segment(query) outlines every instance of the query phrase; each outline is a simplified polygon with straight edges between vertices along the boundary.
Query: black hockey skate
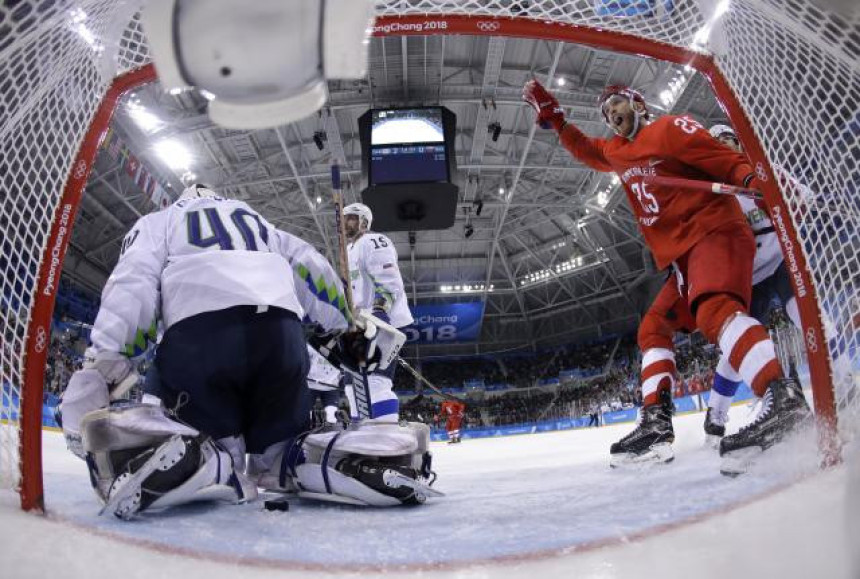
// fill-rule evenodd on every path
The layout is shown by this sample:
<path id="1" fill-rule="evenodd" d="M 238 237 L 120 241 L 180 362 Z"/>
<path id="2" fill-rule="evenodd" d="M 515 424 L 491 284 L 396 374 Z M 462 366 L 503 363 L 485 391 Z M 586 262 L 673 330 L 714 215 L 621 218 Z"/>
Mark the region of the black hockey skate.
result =
<path id="1" fill-rule="evenodd" d="M 754 457 L 781 441 L 785 436 L 793 431 L 805 420 L 811 416 L 811 412 L 798 382 L 791 377 L 770 382 L 761 402 L 761 409 L 753 421 L 735 434 L 723 438 L 720 444 L 720 454 L 722 458 L 721 473 L 728 476 L 736 476 L 745 472 Z"/>
<path id="2" fill-rule="evenodd" d="M 670 462 L 675 458 L 671 445 L 674 441 L 674 433 L 672 423 L 673 405 L 670 392 L 665 389 L 660 395 L 660 399 L 658 403 L 641 410 L 639 423 L 633 431 L 611 446 L 610 451 L 610 466 L 614 468 L 623 465 L 647 462 Z"/>
<path id="3" fill-rule="evenodd" d="M 383 458 L 373 459 L 355 456 L 340 461 L 336 466 L 337 470 L 382 494 L 396 498 L 404 504 L 418 505 L 424 503 L 429 496 L 445 496 L 431 487 L 437 476 L 431 469 L 432 458 L 428 451 L 423 457 L 421 468 L 417 469 L 398 463 L 398 458 Z"/>
<path id="4" fill-rule="evenodd" d="M 704 425 L 704 429 L 706 437 L 706 445 L 711 448 L 718 449 L 721 440 L 725 435 L 725 424 L 728 420 L 727 415 L 720 413 L 709 407 L 707 410 Z"/>

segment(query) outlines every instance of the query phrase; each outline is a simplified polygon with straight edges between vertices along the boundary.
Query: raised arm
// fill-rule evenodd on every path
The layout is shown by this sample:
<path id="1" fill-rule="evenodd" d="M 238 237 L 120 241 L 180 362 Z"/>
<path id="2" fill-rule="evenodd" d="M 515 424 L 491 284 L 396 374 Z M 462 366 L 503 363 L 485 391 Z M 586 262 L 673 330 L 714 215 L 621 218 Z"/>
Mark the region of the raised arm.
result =
<path id="1" fill-rule="evenodd" d="M 559 134 L 562 145 L 576 158 L 595 170 L 607 172 L 613 170 L 603 152 L 606 139 L 588 137 L 572 124 L 565 120 L 563 111 L 556 98 L 536 80 L 531 80 L 523 88 L 523 99 L 533 107 L 537 114 L 537 122 L 543 129 L 553 129 Z"/>

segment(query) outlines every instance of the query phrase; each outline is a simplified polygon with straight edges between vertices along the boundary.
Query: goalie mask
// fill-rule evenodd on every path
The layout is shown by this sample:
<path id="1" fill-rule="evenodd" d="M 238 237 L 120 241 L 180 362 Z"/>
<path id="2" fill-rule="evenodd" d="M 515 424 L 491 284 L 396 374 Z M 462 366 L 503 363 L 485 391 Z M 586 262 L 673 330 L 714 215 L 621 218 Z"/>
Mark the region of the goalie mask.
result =
<path id="1" fill-rule="evenodd" d="M 642 125 L 641 119 L 649 120 L 650 116 L 644 97 L 638 91 L 622 85 L 610 85 L 605 88 L 598 100 L 598 105 L 604 121 L 612 130 L 621 136 L 629 139 L 633 139 Z M 620 135 L 617 128 L 610 119 L 607 113 L 607 105 L 611 100 L 616 98 L 622 98 L 629 101 L 633 114 L 633 126 L 629 135 Z M 641 109 L 637 110 L 633 103 L 641 103 Z"/>
<path id="2" fill-rule="evenodd" d="M 255 0 L 251 3 L 232 0 L 150 0 L 143 9 L 142 21 L 158 75 L 165 90 L 174 91 L 195 87 L 210 95 L 209 115 L 214 122 L 227 128 L 240 129 L 269 128 L 299 120 L 319 110 L 325 104 L 327 79 L 357 79 L 365 77 L 367 66 L 368 37 L 372 25 L 374 4 L 372 0 Z"/>

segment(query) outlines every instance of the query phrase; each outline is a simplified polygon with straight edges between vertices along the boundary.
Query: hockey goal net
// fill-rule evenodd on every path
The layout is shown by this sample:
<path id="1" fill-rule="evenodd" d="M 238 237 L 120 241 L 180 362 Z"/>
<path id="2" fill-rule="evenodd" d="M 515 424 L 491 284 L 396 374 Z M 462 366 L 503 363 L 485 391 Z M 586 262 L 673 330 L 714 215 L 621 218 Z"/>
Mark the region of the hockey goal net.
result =
<path id="1" fill-rule="evenodd" d="M 824 457 L 837 458 L 836 432 L 850 438 L 860 402 L 852 396 L 852 368 L 857 365 L 860 325 L 860 168 L 860 10 L 844 14 L 825 8 L 831 0 L 417 0 L 379 0 L 376 36 L 454 34 L 523 37 L 575 43 L 664 60 L 699 71 L 707 78 L 756 167 L 772 211 L 799 299 Z M 2 399 L 0 411 L 0 487 L 19 490 L 24 509 L 42 508 L 41 454 L 42 394 L 53 307 L 65 252 L 95 152 L 121 93 L 155 78 L 137 15 L 141 2 L 109 0 L 25 1 L 0 6 L 0 299 Z"/>

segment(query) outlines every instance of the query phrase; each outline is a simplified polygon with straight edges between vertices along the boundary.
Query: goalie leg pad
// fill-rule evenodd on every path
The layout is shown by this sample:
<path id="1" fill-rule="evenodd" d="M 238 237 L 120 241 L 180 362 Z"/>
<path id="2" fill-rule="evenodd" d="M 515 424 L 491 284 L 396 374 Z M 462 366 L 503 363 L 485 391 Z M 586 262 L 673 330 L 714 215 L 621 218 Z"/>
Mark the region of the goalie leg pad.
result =
<path id="1" fill-rule="evenodd" d="M 419 423 L 392 424 L 373 422 L 366 422 L 346 431 L 312 434 L 307 437 L 303 446 L 306 462 L 295 468 L 297 482 L 303 497 L 372 506 L 388 506 L 423 503 L 429 496 L 443 496 L 431 487 L 436 475 L 431 471 L 431 457 L 429 451 L 429 427 Z"/>
<path id="2" fill-rule="evenodd" d="M 83 443 L 94 489 L 104 504 L 102 512 L 111 512 L 125 520 L 142 511 L 159 509 L 200 500 L 223 500 L 235 503 L 256 498 L 256 487 L 247 483 L 235 469 L 231 455 L 213 440 L 170 418 L 157 406 L 133 405 L 128 407 L 98 410 L 87 414 L 82 421 Z"/>

